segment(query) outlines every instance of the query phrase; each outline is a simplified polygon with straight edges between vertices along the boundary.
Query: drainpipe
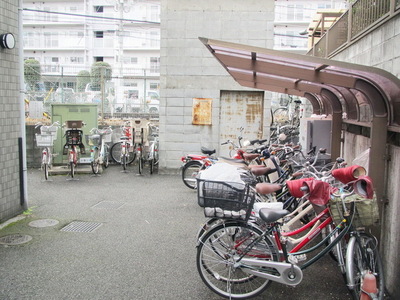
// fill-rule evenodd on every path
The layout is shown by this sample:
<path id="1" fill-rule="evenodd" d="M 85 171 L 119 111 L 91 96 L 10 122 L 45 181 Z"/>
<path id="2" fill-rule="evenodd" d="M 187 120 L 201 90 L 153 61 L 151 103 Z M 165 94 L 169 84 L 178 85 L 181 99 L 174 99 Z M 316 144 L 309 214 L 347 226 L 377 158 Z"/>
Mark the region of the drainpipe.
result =
<path id="1" fill-rule="evenodd" d="M 20 160 L 21 167 L 20 168 L 20 182 L 21 196 L 20 203 L 24 210 L 28 209 L 27 182 L 27 174 L 26 151 L 26 131 L 25 116 L 24 93 L 25 88 L 24 83 L 23 52 L 23 0 L 19 0 L 18 17 L 18 38 L 19 64 L 20 86 L 19 103 L 20 101 L 20 117 L 21 137 L 19 140 Z"/>

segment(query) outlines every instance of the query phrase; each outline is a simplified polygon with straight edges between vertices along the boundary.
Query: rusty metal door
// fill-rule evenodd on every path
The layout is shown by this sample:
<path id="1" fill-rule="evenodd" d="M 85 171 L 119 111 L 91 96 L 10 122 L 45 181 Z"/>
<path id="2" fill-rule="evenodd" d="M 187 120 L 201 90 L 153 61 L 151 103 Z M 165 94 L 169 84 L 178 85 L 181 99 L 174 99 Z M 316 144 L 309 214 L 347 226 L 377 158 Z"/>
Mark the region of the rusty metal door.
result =
<path id="1" fill-rule="evenodd" d="M 220 144 L 230 140 L 234 141 L 237 145 L 238 141 L 238 136 L 240 133 L 240 128 L 243 127 L 244 129 L 242 133 L 243 140 L 248 140 L 261 139 L 263 136 L 263 105 L 264 91 L 221 91 L 220 112 Z M 219 152 L 220 156 L 229 157 L 230 147 L 226 145 L 222 145 Z"/>

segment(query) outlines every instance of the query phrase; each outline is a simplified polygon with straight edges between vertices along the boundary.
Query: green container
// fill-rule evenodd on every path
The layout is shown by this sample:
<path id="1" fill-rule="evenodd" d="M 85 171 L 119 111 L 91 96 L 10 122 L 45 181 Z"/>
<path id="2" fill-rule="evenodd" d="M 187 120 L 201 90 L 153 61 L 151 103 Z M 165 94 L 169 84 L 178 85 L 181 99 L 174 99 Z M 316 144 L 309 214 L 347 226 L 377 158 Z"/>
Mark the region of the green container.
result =
<path id="1" fill-rule="evenodd" d="M 66 127 L 67 121 L 83 121 L 86 125 L 79 129 L 82 130 L 84 136 L 89 134 L 90 130 L 98 127 L 98 104 L 52 104 L 51 107 L 52 122 L 58 121 L 63 127 L 58 130 L 57 139 L 54 143 L 54 153 L 56 154 L 53 159 L 54 164 L 60 164 L 67 163 L 67 155 L 63 155 L 63 147 L 66 142 L 66 137 L 65 133 L 68 128 Z M 83 137 L 83 143 L 87 154 L 79 154 L 80 163 L 88 162 L 88 158 L 90 157 L 90 148 Z"/>

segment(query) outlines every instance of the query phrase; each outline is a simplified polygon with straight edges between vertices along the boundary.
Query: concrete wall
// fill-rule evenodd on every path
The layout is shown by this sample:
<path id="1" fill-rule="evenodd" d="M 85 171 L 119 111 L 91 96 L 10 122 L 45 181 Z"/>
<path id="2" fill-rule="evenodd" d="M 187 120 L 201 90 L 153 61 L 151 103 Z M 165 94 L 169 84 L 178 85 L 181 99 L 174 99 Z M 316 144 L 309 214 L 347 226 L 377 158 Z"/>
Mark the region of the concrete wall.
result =
<path id="1" fill-rule="evenodd" d="M 161 44 L 160 133 L 160 172 L 176 172 L 180 166 L 180 157 L 189 152 L 199 153 L 201 145 L 219 149 L 219 126 L 220 90 L 245 90 L 240 85 L 236 83 L 199 40 L 198 36 L 263 47 L 272 48 L 273 38 L 274 1 L 240 0 L 201 1 L 189 0 L 162 0 L 161 5 Z M 193 98 L 213 98 L 212 117 L 212 125 L 192 125 L 192 108 Z M 265 101 L 264 110 L 269 111 L 269 101 Z M 270 93 L 265 93 L 265 100 L 270 98 Z"/>
<path id="2" fill-rule="evenodd" d="M 386 285 L 392 299 L 400 299 L 400 287 L 397 280 L 400 276 L 400 259 L 398 255 L 398 251 L 400 247 L 400 233 L 398 217 L 400 214 L 400 192 L 398 188 L 399 181 L 400 159 L 400 148 L 393 145 L 387 145 L 387 155 L 389 159 L 387 163 L 386 191 L 386 195 L 388 202 L 384 207 L 382 223 L 381 250 L 385 268 L 385 275 Z M 368 35 L 334 57 L 332 59 L 377 67 L 390 72 L 400 78 L 400 54 L 397 50 L 400 43 L 400 15 L 397 16 L 378 28 Z M 369 147 L 369 140 L 363 137 L 347 134 L 344 140 L 353 141 L 345 144 L 344 156 L 347 161 L 351 161 L 357 154 Z"/>
<path id="3" fill-rule="evenodd" d="M 18 30 L 18 1 L 14 0 L 2 0 L 0 3 L 0 34 L 7 33 L 13 33 L 16 39 L 16 47 L 13 49 L 5 49 L 0 47 L 0 122 L 1 126 L 0 143 L 0 223 L 18 214 L 24 209 L 20 204 L 20 182 L 18 140 L 21 135 L 21 125 L 19 83 L 19 48 L 21 45 L 19 40 L 20 36 Z"/>

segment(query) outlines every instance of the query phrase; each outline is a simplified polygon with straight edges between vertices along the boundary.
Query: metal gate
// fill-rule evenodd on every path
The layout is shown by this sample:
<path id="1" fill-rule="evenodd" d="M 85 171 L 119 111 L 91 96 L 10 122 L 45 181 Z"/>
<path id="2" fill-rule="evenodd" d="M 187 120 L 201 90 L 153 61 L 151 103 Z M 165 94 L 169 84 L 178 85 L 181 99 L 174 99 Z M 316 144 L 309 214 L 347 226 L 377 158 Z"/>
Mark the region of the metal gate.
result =
<path id="1" fill-rule="evenodd" d="M 264 91 L 221 91 L 220 112 L 220 144 L 226 142 L 228 139 L 238 143 L 238 136 L 240 133 L 240 127 L 244 128 L 242 134 L 244 140 L 262 139 L 263 135 L 263 107 Z M 230 147 L 226 145 L 222 145 L 219 152 L 221 156 L 229 156 Z"/>

